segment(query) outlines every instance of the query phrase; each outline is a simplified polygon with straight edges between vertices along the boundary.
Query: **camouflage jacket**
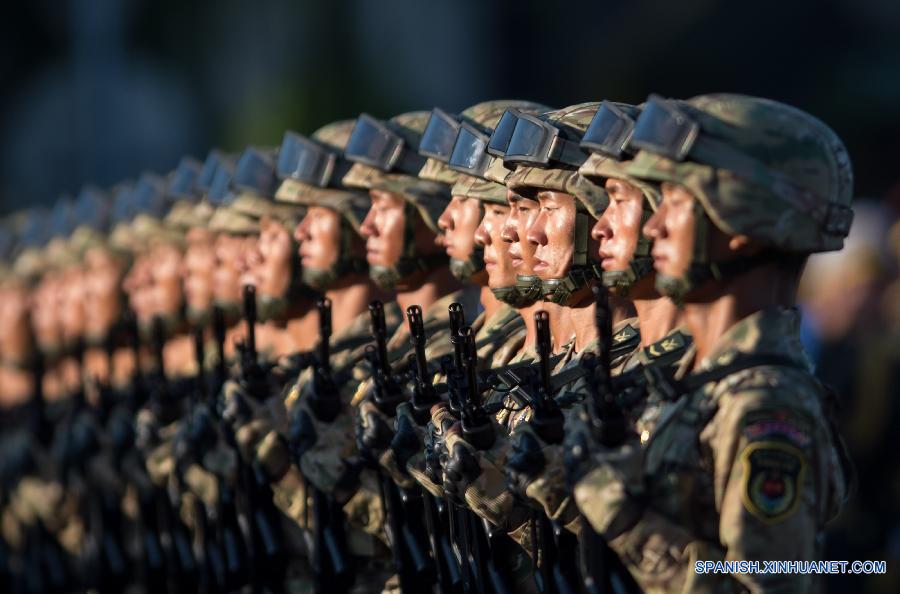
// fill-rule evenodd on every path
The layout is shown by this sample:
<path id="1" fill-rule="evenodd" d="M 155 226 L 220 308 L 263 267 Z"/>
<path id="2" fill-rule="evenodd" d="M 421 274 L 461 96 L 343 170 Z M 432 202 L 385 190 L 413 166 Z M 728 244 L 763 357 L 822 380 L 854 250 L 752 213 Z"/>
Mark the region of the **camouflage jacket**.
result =
<path id="1" fill-rule="evenodd" d="M 694 372 L 681 380 L 682 396 L 670 394 L 660 414 L 646 426 L 646 438 L 642 450 L 643 483 L 625 484 L 630 496 L 636 487 L 648 503 L 634 525 L 609 541 L 646 592 L 733 591 L 815 591 L 814 576 L 779 574 L 704 574 L 695 572 L 694 561 L 739 560 L 751 561 L 817 559 L 825 524 L 837 514 L 847 494 L 848 465 L 843 445 L 831 419 L 828 392 L 812 375 L 799 338 L 799 315 L 795 309 L 771 308 L 751 315 L 732 326 Z M 609 497 L 620 501 L 622 484 L 606 480 L 611 475 L 601 466 L 576 485 L 576 499 L 597 530 L 604 532 L 604 522 L 596 522 L 587 511 Z"/>

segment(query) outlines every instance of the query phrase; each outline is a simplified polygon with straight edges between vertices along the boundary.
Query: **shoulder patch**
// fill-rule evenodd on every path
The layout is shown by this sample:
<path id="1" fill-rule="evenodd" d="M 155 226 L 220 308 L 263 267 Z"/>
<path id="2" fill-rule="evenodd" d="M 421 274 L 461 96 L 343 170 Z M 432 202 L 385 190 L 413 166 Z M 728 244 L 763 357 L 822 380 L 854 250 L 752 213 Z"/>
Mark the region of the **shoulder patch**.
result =
<path id="1" fill-rule="evenodd" d="M 801 499 L 801 491 L 807 465 L 805 455 L 798 449 L 782 442 L 763 441 L 751 443 L 745 447 L 740 456 L 743 469 L 742 502 L 747 511 L 767 523 L 776 523 L 790 516 L 796 509 Z"/>

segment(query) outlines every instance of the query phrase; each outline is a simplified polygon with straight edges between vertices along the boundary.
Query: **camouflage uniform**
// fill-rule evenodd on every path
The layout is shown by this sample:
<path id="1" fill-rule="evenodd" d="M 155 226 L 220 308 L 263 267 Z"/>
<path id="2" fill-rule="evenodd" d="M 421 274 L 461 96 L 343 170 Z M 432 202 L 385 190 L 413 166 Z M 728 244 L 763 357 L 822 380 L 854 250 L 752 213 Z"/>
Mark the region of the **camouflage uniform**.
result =
<path id="1" fill-rule="evenodd" d="M 849 470 L 841 440 L 834 427 L 828 393 L 811 374 L 799 338 L 799 318 L 796 310 L 771 306 L 743 318 L 726 331 L 690 375 L 687 361 L 675 387 L 657 386 L 666 404 L 646 421 L 646 444 L 632 443 L 594 456 L 598 466 L 576 485 L 575 496 L 582 512 L 620 555 L 639 584 L 649 592 L 714 591 L 808 591 L 816 589 L 815 579 L 808 575 L 702 574 L 694 572 L 693 561 L 816 559 L 825 523 L 836 514 L 847 495 L 846 482 Z M 804 113 L 772 101 L 732 95 L 698 97 L 685 104 L 664 103 L 698 126 L 697 142 L 677 161 L 643 150 L 627 169 L 634 176 L 684 185 L 695 197 L 709 219 L 698 221 L 695 233 L 702 242 L 705 225 L 715 224 L 727 234 L 744 234 L 779 251 L 764 252 L 764 257 L 783 258 L 785 253 L 807 253 L 840 248 L 849 228 L 851 187 L 850 162 L 839 139 L 825 125 Z M 658 283 L 679 300 L 707 277 L 708 254 L 695 243 L 695 259 L 687 276 Z M 640 119 L 634 138 L 648 150 L 661 151 L 652 141 L 654 131 L 640 128 Z M 727 263 L 717 263 L 720 275 L 741 274 L 728 269 Z M 711 141 L 720 148 L 708 152 Z"/>

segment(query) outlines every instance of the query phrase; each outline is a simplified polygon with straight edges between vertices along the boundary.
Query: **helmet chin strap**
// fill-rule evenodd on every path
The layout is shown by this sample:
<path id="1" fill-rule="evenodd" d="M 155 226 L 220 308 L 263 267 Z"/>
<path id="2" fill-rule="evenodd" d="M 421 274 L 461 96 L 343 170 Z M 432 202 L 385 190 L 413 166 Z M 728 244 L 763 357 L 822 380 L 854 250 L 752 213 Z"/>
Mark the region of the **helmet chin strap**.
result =
<path id="1" fill-rule="evenodd" d="M 685 274 L 681 278 L 657 273 L 655 287 L 660 294 L 669 298 L 680 307 L 688 294 L 710 280 L 726 280 L 754 268 L 777 261 L 780 254 L 770 251 L 764 251 L 748 256 L 740 256 L 734 259 L 715 261 L 709 261 L 708 240 L 711 222 L 703 210 L 699 202 L 695 204 L 695 226 L 692 261 Z"/>
<path id="2" fill-rule="evenodd" d="M 417 272 L 429 272 L 447 264 L 447 256 L 443 253 L 438 253 L 422 256 L 418 254 L 415 244 L 416 222 L 419 218 L 418 213 L 412 205 L 407 203 L 404 209 L 405 216 L 403 252 L 397 262 L 390 266 L 369 266 L 370 277 L 375 284 L 381 288 L 387 290 L 394 289 L 399 282 Z"/>
<path id="3" fill-rule="evenodd" d="M 495 288 L 491 288 L 491 291 L 498 300 L 511 306 L 517 308 L 523 307 L 531 304 L 536 301 L 533 299 L 529 299 L 520 292 L 518 286 L 514 285 L 512 286 L 508 286 Z"/>
<path id="4" fill-rule="evenodd" d="M 537 275 L 517 275 L 515 289 L 525 304 L 534 303 L 542 298 L 542 281 Z"/>
<path id="5" fill-rule="evenodd" d="M 468 258 L 464 260 L 450 258 L 450 271 L 453 276 L 462 282 L 466 282 L 470 281 L 473 275 L 485 269 L 483 257 L 483 248 L 476 245 Z"/>
<path id="6" fill-rule="evenodd" d="M 368 273 L 369 269 L 367 262 L 363 259 L 352 255 L 353 230 L 346 221 L 342 219 L 340 229 L 340 248 L 338 252 L 338 257 L 334 264 L 328 269 L 322 269 L 302 267 L 301 276 L 303 284 L 319 292 L 324 292 L 332 287 L 337 280 L 346 275 L 363 275 Z"/>
<path id="7" fill-rule="evenodd" d="M 189 323 L 192 327 L 202 327 L 204 328 L 210 324 L 212 319 L 212 307 L 204 308 L 198 308 L 186 307 L 186 316 Z"/>
<path id="8" fill-rule="evenodd" d="M 241 318 L 242 304 L 238 301 L 214 299 L 214 305 L 218 307 L 222 310 L 225 323 L 226 326 L 230 327 L 237 323 Z"/>
<path id="9" fill-rule="evenodd" d="M 588 213 L 576 210 L 574 237 L 574 250 L 571 264 L 565 277 L 544 280 L 541 284 L 541 290 L 545 301 L 563 305 L 567 303 L 573 294 L 596 278 L 596 270 L 588 261 L 588 245 L 590 237 L 590 222 Z"/>

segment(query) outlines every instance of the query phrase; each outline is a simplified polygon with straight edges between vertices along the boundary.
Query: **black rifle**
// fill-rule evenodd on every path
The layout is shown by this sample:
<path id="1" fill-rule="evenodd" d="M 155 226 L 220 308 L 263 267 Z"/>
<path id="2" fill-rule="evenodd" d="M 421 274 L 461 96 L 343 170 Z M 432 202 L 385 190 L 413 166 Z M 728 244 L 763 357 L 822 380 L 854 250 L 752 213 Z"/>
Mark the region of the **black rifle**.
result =
<path id="1" fill-rule="evenodd" d="M 612 331 L 612 319 L 607 289 L 600 287 L 593 287 L 595 303 L 595 321 L 599 339 L 599 349 L 597 355 L 593 357 L 586 355 L 582 363 L 588 370 L 587 378 L 589 391 L 594 395 L 585 404 L 592 431 L 593 439 L 607 448 L 619 447 L 626 440 L 627 424 L 623 412 L 617 402 L 613 388 L 610 368 Z M 586 594 L 627 594 L 641 591 L 604 538 L 594 530 L 588 521 L 582 515 L 580 538 L 580 559 Z M 588 454 L 589 444 L 580 443 L 575 446 L 580 448 L 577 454 L 567 454 L 576 458 L 570 466 L 583 465 Z"/>
<path id="2" fill-rule="evenodd" d="M 176 464 L 180 464 L 178 458 L 184 457 L 186 461 L 200 462 L 204 454 L 215 446 L 218 434 L 214 422 L 213 411 L 208 407 L 209 389 L 209 380 L 205 366 L 205 335 L 203 326 L 196 326 L 193 330 L 195 360 L 197 367 L 193 389 L 194 396 L 192 410 L 187 423 L 185 441 L 189 451 L 176 453 Z M 218 519 L 215 509 L 211 509 L 199 498 L 194 498 L 193 507 L 195 547 L 198 567 L 198 584 L 200 592 L 219 592 L 226 591 L 228 580 L 224 553 L 221 542 L 216 539 L 216 523 Z M 183 472 L 187 468 L 179 468 Z"/>
<path id="3" fill-rule="evenodd" d="M 451 406 L 461 420 L 461 428 L 467 443 L 479 450 L 486 450 L 493 446 L 496 439 L 495 428 L 483 406 L 478 374 L 477 351 L 471 327 L 465 326 L 464 313 L 461 304 L 455 303 L 449 306 L 451 340 L 454 350 L 452 365 L 445 359 L 444 366 L 447 374 Z M 463 592 L 492 593 L 502 594 L 510 591 L 508 576 L 503 572 L 504 561 L 501 557 L 504 550 L 511 546 L 507 536 L 463 505 L 461 493 L 454 493 L 451 489 L 449 506 L 452 512 L 450 523 L 456 530 L 453 540 L 457 544 L 462 562 Z M 481 469 L 468 450 L 461 445 L 448 453 L 450 458 L 445 470 L 446 476 L 445 489 L 461 482 L 469 483 L 479 475 Z"/>
<path id="4" fill-rule="evenodd" d="M 181 503 L 178 494 L 161 487 L 156 498 L 160 533 L 169 535 L 167 539 L 162 539 L 163 549 L 166 560 L 171 586 L 177 589 L 196 589 L 197 567 L 189 532 L 181 520 L 179 512 Z M 178 404 L 167 378 L 164 359 L 165 329 L 162 318 L 158 317 L 153 318 L 152 335 L 152 348 L 155 364 L 151 396 L 154 409 L 161 424 L 167 424 L 175 420 L 180 412 Z"/>
<path id="5" fill-rule="evenodd" d="M 416 520 L 407 515 L 410 509 L 404 506 L 404 496 L 391 477 L 381 471 L 375 452 L 382 452 L 392 444 L 393 432 L 375 415 L 370 415 L 368 427 L 360 437 L 361 447 L 370 464 L 378 472 L 380 492 L 386 515 L 386 531 L 392 553 L 394 568 L 399 578 L 401 591 L 407 594 L 429 590 L 433 581 L 434 569 L 426 551 L 419 543 L 423 530 L 416 526 Z M 369 304 L 373 335 L 376 345 L 367 347 L 366 355 L 372 367 L 374 384 L 373 401 L 380 411 L 388 417 L 395 417 L 397 407 L 404 399 L 401 386 L 394 374 L 388 358 L 386 325 L 383 304 L 376 300 Z"/>
<path id="6" fill-rule="evenodd" d="M 340 505 L 334 497 L 323 492 L 306 480 L 306 491 L 311 494 L 313 522 L 312 531 L 306 530 L 307 544 L 313 571 L 315 594 L 346 592 L 352 585 L 355 578 L 350 554 L 347 546 L 345 529 L 346 519 Z M 311 389 L 308 402 L 313 415 L 322 422 L 333 422 L 340 412 L 342 405 L 332 373 L 330 361 L 330 339 L 332 331 L 331 301 L 326 298 L 317 300 L 320 339 L 316 352 Z M 294 464 L 299 467 L 302 455 L 314 440 L 314 426 L 303 410 L 292 419 L 290 430 L 290 449 Z"/>
<path id="7" fill-rule="evenodd" d="M 575 543 L 574 537 L 561 526 L 551 521 L 541 509 L 535 509 L 532 515 L 532 560 L 535 565 L 535 579 L 539 589 L 544 594 L 564 594 L 577 591 L 569 582 L 577 572 L 574 555 Z M 539 361 L 539 373 L 535 395 L 531 398 L 532 414 L 529 424 L 540 439 L 549 444 L 560 444 L 564 437 L 564 417 L 554 397 L 551 382 L 551 344 L 548 313 L 544 311 L 535 312 L 536 334 L 536 344 Z M 528 433 L 522 435 L 518 451 L 509 461 L 508 468 L 523 478 L 533 477 L 543 470 L 545 461 L 539 445 Z M 514 484 L 516 492 L 525 499 L 524 491 L 527 481 L 515 480 Z"/>
<path id="8" fill-rule="evenodd" d="M 233 411 L 232 426 L 228 427 L 229 423 L 224 423 L 226 441 L 237 453 L 239 483 L 244 497 L 240 503 L 249 533 L 245 535 L 247 540 L 252 582 L 258 588 L 281 588 L 284 567 L 284 552 L 272 493 L 268 479 L 257 462 L 245 463 L 237 447 L 233 427 L 249 421 L 251 412 L 237 400 L 237 410 Z M 240 382 L 250 397 L 264 401 L 269 395 L 266 374 L 258 359 L 255 329 L 257 319 L 256 310 L 256 288 L 252 285 L 244 285 L 243 290 L 243 315 L 247 332 L 245 339 L 239 345 L 241 374 Z"/>
<path id="9" fill-rule="evenodd" d="M 426 491 L 420 490 L 424 512 L 426 532 L 431 550 L 437 580 L 441 594 L 454 594 L 460 591 L 462 579 L 458 560 L 453 552 L 451 538 L 451 529 L 448 508 L 444 500 L 435 497 Z M 407 308 L 407 317 L 409 324 L 410 338 L 415 351 L 409 355 L 410 367 L 413 371 L 413 396 L 411 401 L 412 415 L 419 428 L 424 428 L 431 419 L 431 407 L 440 401 L 434 387 L 425 352 L 427 340 L 425 334 L 423 313 L 420 306 L 414 305 Z M 398 429 L 392 445 L 397 454 L 398 464 L 404 469 L 410 456 L 424 447 L 411 427 L 407 427 L 407 419 L 403 418 L 398 423 Z"/>

